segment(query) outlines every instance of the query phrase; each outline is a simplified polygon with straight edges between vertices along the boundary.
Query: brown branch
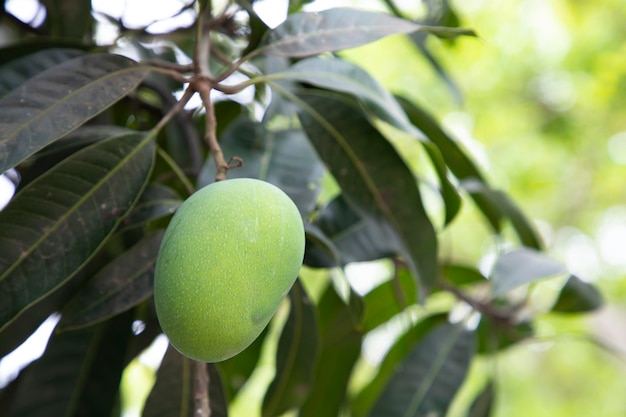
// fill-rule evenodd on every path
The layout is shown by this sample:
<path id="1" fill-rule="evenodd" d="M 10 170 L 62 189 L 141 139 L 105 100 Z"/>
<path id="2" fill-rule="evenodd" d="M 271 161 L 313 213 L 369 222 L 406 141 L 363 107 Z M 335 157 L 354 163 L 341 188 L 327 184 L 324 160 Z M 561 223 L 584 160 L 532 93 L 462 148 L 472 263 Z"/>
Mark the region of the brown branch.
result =
<path id="1" fill-rule="evenodd" d="M 194 410 L 194 417 L 210 417 L 211 413 L 208 393 L 210 380 L 209 378 L 208 367 L 206 363 L 198 361 L 192 361 L 193 371 Z"/>
<path id="2" fill-rule="evenodd" d="M 440 288 L 451 293 L 458 299 L 468 304 L 471 308 L 480 313 L 491 318 L 493 320 L 501 323 L 510 324 L 513 319 L 514 311 L 503 310 L 499 309 L 488 303 L 473 298 L 464 293 L 456 287 L 444 280 L 440 279 L 437 284 Z"/>
<path id="3" fill-rule="evenodd" d="M 197 90 L 199 93 L 206 110 L 206 115 L 205 140 L 208 145 L 216 165 L 216 172 L 215 181 L 225 180 L 227 172 L 229 169 L 229 164 L 225 161 L 222 149 L 218 142 L 216 132 L 217 121 L 216 120 L 214 106 L 210 97 L 211 87 L 204 81 L 197 86 Z"/>

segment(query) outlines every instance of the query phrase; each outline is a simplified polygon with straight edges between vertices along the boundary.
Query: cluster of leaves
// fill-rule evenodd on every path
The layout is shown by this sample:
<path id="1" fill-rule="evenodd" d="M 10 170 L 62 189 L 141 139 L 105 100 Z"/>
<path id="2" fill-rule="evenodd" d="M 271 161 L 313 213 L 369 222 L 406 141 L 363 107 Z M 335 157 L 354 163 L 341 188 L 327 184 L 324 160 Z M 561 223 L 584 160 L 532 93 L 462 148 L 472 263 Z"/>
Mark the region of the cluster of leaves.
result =
<path id="1" fill-rule="evenodd" d="M 453 12 L 435 8 L 447 2 L 431 2 L 426 25 L 387 14 L 337 8 L 318 13 L 300 12 L 305 2 L 291 1 L 287 21 L 270 30 L 247 1 L 236 1 L 207 24 L 200 24 L 195 44 L 189 41 L 194 26 L 159 35 L 128 29 L 114 19 L 141 62 L 113 53 L 116 48 L 93 45 L 90 2 L 45 1 L 49 17 L 41 28 L 17 25 L 25 38 L 0 49 L 0 170 L 19 178 L 16 195 L 0 213 L 0 358 L 19 346 L 48 316 L 60 312 L 61 318 L 43 356 L 1 390 L 0 409 L 7 415 L 119 415 L 119 387 L 123 369 L 161 333 L 152 306 L 152 271 L 163 232 L 172 213 L 191 192 L 213 181 L 221 164 L 214 144 L 202 140 L 202 130 L 214 133 L 225 156 L 241 158 L 243 166 L 228 170 L 228 177 L 255 177 L 278 185 L 296 202 L 307 227 L 307 248 L 304 262 L 309 268 L 330 271 L 353 262 L 393 259 L 393 277 L 363 296 L 350 289 L 346 296 L 329 284 L 315 301 L 299 281 L 288 296 L 289 312 L 278 341 L 275 376 L 265 395 L 261 415 L 271 417 L 296 409 L 298 415 L 413 416 L 446 414 L 476 355 L 490 355 L 533 335 L 532 322 L 522 313 L 525 301 L 510 294 L 542 278 L 568 274 L 563 266 L 542 254 L 540 240 L 530 223 L 506 194 L 491 187 L 466 153 L 423 108 L 386 90 L 362 69 L 334 53 L 391 35 L 408 34 L 450 86 L 445 72 L 427 52 L 424 40 L 428 35 L 450 38 L 473 33 L 456 27 Z M 501 254 L 488 278 L 474 266 L 439 260 L 436 235 L 454 221 L 462 204 L 474 204 L 497 235 L 509 223 L 519 240 L 519 249 Z M 158 370 L 156 382 L 143 411 L 144 416 L 193 415 L 192 362 L 170 348 Z M 254 88 L 254 99 L 243 104 L 227 94 L 215 102 L 204 101 L 206 112 L 184 110 L 174 97 L 182 88 L 183 74 L 199 66 L 175 63 L 173 47 L 146 48 L 147 38 L 165 39 L 192 58 L 207 57 L 210 78 L 201 80 L 228 94 Z M 248 349 L 232 359 L 210 367 L 209 395 L 213 417 L 228 415 L 228 406 L 257 366 L 267 332 Z M 357 393 L 348 389 L 367 334 L 402 316 L 408 324 L 384 357 L 374 376 Z M 590 311 L 602 304 L 597 290 L 577 277 L 569 276 L 551 310 L 565 313 Z M 444 291 L 470 307 L 467 317 L 452 322 L 448 310 L 430 312 L 410 320 L 410 308 Z M 425 176 L 416 176 L 389 136 L 390 130 L 411 137 L 424 151 Z M 472 416 L 488 416 L 492 405 L 493 385 L 488 384 L 469 411 Z M 439 215 L 424 205 L 423 194 L 437 191 L 443 206 L 440 225 L 432 221 Z M 220 83 L 234 73 L 247 80 L 235 86 Z M 210 34 L 205 55 L 196 53 L 207 28 Z M 321 200 L 323 183 L 338 191 Z M 399 16 L 391 1 L 385 2 Z"/>

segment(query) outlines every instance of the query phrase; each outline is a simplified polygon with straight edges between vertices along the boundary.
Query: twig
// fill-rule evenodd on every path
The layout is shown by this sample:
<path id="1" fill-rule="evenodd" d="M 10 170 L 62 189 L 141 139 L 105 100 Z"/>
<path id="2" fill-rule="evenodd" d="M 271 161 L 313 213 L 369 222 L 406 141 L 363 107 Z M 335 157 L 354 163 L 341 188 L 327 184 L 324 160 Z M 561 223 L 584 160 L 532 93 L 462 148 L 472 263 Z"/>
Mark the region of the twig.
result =
<path id="1" fill-rule="evenodd" d="M 229 164 L 225 161 L 222 149 L 217 140 L 216 129 L 217 122 L 216 120 L 214 106 L 210 97 L 211 88 L 204 83 L 196 86 L 206 110 L 206 116 L 205 139 L 216 164 L 216 172 L 215 181 L 225 180 L 227 172 L 230 168 Z"/>
<path id="2" fill-rule="evenodd" d="M 210 417 L 211 413 L 208 393 L 210 380 L 209 379 L 208 367 L 206 363 L 198 361 L 192 361 L 193 371 L 194 409 L 194 417 Z"/>
<path id="3" fill-rule="evenodd" d="M 436 283 L 440 288 L 451 293 L 460 300 L 466 303 L 476 311 L 496 321 L 503 323 L 510 324 L 513 318 L 513 312 L 500 310 L 487 303 L 474 299 L 461 291 L 453 285 L 441 279 Z"/>

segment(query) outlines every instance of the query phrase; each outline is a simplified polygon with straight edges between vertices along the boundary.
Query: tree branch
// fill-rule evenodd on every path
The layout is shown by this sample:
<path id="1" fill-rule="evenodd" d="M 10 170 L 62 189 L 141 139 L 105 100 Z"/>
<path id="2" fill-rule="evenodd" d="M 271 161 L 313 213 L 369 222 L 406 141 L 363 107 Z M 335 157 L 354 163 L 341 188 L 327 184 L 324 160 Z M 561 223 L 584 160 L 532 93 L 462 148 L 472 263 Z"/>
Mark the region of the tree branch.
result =
<path id="1" fill-rule="evenodd" d="M 192 361 L 193 377 L 194 405 L 194 417 L 210 417 L 211 413 L 208 393 L 210 380 L 209 377 L 208 368 L 206 363 L 194 360 Z"/>

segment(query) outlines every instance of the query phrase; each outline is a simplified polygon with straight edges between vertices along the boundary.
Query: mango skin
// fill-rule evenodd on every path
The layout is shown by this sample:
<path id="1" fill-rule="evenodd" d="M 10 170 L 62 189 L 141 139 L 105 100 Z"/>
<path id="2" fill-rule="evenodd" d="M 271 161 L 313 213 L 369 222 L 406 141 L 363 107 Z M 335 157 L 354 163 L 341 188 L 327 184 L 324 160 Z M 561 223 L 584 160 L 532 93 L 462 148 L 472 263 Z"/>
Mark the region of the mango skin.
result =
<path id="1" fill-rule="evenodd" d="M 157 316 L 163 331 L 177 350 L 192 359 L 205 362 L 219 362 L 238 354 L 252 343 L 264 329 L 297 278 L 304 257 L 305 237 L 301 215 L 292 200 L 281 189 L 260 180 L 242 178 L 217 182 L 198 190 L 179 207 L 166 230 L 156 261 L 154 281 L 154 299 Z"/>

